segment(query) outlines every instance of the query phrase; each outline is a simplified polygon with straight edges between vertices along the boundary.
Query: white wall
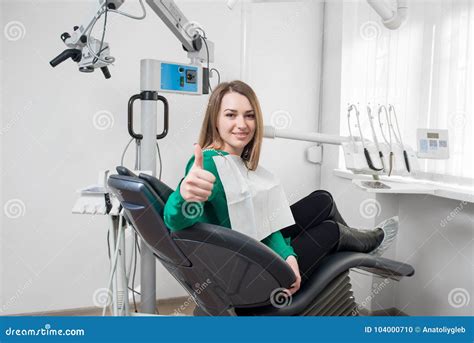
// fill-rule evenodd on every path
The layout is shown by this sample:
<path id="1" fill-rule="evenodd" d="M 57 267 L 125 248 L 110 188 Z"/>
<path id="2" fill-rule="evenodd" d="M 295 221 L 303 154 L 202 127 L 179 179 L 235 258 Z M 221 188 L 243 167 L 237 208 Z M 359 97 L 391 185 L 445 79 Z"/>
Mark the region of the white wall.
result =
<path id="1" fill-rule="evenodd" d="M 384 218 L 397 214 L 401 220 L 398 239 L 385 256 L 403 262 L 411 264 L 415 269 L 414 277 L 404 279 L 397 283 L 391 281 L 376 295 L 373 291 L 384 281 L 378 277 L 372 279 L 352 273 L 356 297 L 359 303 L 366 302 L 369 308 L 374 310 L 395 307 L 410 315 L 473 315 L 472 302 L 467 303 L 467 299 L 474 296 L 473 252 L 474 224 L 473 203 L 462 203 L 458 201 L 421 195 L 369 195 L 352 184 L 350 180 L 335 176 L 333 170 L 338 168 L 339 147 L 324 146 L 324 159 L 321 174 L 321 188 L 327 188 L 334 196 L 342 214 L 350 224 L 356 227 L 373 227 Z M 342 26 L 344 22 L 344 12 L 340 1 L 326 3 L 325 16 L 325 40 L 322 106 L 322 133 L 340 134 L 340 115 L 348 99 L 341 99 L 342 65 L 348 62 L 343 59 L 342 42 Z M 458 213 L 452 217 L 451 212 Z"/>
<path id="2" fill-rule="evenodd" d="M 105 217 L 71 215 L 71 209 L 77 197 L 75 190 L 96 182 L 99 170 L 112 169 L 119 164 L 121 152 L 128 139 L 126 127 L 126 108 L 129 97 L 139 91 L 139 59 L 150 58 L 186 62 L 187 58 L 174 37 L 150 9 L 145 20 L 140 22 L 114 15 L 109 16 L 106 38 L 117 61 L 111 70 L 112 78 L 106 81 L 99 72 L 88 74 L 79 73 L 74 62 L 67 61 L 52 70 L 48 62 L 65 48 L 58 35 L 89 18 L 96 1 L 3 1 L 1 5 L 2 33 L 6 24 L 16 21 L 20 23 L 20 39 L 5 34 L 1 36 L 2 86 L 2 208 L 11 200 L 19 198 L 20 216 L 10 208 L 2 210 L 1 243 L 1 314 L 12 314 L 93 306 L 93 293 L 106 285 L 108 266 L 106 243 L 107 221 Z M 202 24 L 211 40 L 215 42 L 215 60 L 224 81 L 243 77 L 254 86 L 261 100 L 266 123 L 270 123 L 274 112 L 281 109 L 292 115 L 292 128 L 315 130 L 318 106 L 320 50 L 320 29 L 321 3 L 312 1 L 296 1 L 292 3 L 254 4 L 247 9 L 247 17 L 243 19 L 240 4 L 232 11 L 228 10 L 224 1 L 176 1 L 188 18 Z M 182 176 L 198 134 L 207 97 L 166 95 L 170 104 L 170 133 L 160 143 L 163 161 L 163 180 L 174 188 Z M 293 202 L 317 188 L 319 179 L 317 167 L 303 160 L 305 143 L 265 141 L 262 159 L 264 165 L 278 173 Z M 157 280 L 157 297 L 164 298 L 184 295 L 182 288 L 158 265 Z M 245 70 L 241 70 L 242 22 L 249 22 L 248 62 Z M 98 130 L 93 116 L 101 111 L 108 111 L 112 124 L 105 130 Z M 127 2 L 124 10 L 140 13 L 138 3 Z M 133 149 L 129 150 L 125 164 L 133 167 Z M 102 26 L 98 23 L 96 37 L 100 36 Z M 294 178 L 295 169 L 302 178 Z M 306 180 L 302 188 L 299 180 Z"/>
<path id="3" fill-rule="evenodd" d="M 412 264 L 416 271 L 415 276 L 408 282 L 398 285 L 395 295 L 396 304 L 398 308 L 405 308 L 408 314 L 417 315 L 433 315 L 472 316 L 474 312 L 472 305 L 474 290 L 474 204 L 454 200 L 422 195 L 414 196 L 400 196 L 400 215 L 404 221 L 397 246 L 396 256 L 403 261 Z M 467 306 L 460 306 L 467 302 L 471 298 Z"/>
<path id="4" fill-rule="evenodd" d="M 247 41 L 248 51 L 246 62 L 247 67 L 243 76 L 249 84 L 253 85 L 260 99 L 264 114 L 265 125 L 274 125 L 276 128 L 315 132 L 318 124 L 321 57 L 323 4 L 319 1 L 303 0 L 305 1 L 256 3 L 247 6 L 249 17 L 247 21 L 248 35 Z M 305 142 L 280 139 L 264 139 L 261 163 L 276 173 L 282 181 L 291 204 L 319 188 L 320 179 L 319 166 L 309 163 L 306 159 L 306 148 L 315 144 Z"/>

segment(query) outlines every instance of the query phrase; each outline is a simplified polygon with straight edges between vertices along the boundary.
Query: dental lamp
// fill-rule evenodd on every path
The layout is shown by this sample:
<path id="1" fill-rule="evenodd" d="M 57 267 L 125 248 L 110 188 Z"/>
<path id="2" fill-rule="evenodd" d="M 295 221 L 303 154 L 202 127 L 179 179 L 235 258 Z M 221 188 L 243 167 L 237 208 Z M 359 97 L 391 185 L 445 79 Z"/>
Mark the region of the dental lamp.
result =
<path id="1" fill-rule="evenodd" d="M 92 13 L 92 18 L 87 20 L 83 25 L 73 27 L 73 32 L 65 32 L 60 36 L 67 48 L 49 62 L 53 68 L 70 58 L 78 64 L 79 71 L 89 73 L 100 67 L 106 80 L 111 77 L 108 67 L 116 60 L 110 54 L 110 46 L 104 39 L 107 17 L 107 13 L 118 13 L 134 19 L 145 19 L 146 13 L 142 0 L 139 1 L 144 13 L 140 16 L 135 16 L 118 10 L 126 0 L 99 0 L 99 7 Z M 188 20 L 177 6 L 173 0 L 146 0 L 147 5 L 153 10 L 178 39 L 187 53 L 192 65 L 199 67 L 199 74 L 203 75 L 202 80 L 208 82 L 208 71 L 200 68 L 200 64 L 205 62 L 210 63 L 214 61 L 214 43 L 208 40 L 203 30 L 194 22 Z M 95 24 L 102 15 L 104 15 L 104 30 L 101 40 L 94 38 L 91 34 Z M 194 73 L 183 74 L 184 82 L 193 81 Z"/>

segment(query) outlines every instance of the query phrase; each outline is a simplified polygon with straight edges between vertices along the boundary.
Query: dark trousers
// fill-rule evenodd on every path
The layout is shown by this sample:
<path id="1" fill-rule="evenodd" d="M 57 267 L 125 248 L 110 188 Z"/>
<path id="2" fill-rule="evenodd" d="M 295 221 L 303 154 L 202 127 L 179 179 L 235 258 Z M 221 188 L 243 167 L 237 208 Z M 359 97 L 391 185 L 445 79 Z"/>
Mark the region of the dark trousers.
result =
<path id="1" fill-rule="evenodd" d="M 291 245 L 298 256 L 298 263 L 303 284 L 307 280 L 314 271 L 325 256 L 335 251 L 339 240 L 339 230 L 337 222 L 347 225 L 338 211 L 335 203 L 330 193 L 324 190 L 317 190 L 290 206 L 296 224 L 285 228 L 281 230 L 284 237 L 291 237 Z"/>

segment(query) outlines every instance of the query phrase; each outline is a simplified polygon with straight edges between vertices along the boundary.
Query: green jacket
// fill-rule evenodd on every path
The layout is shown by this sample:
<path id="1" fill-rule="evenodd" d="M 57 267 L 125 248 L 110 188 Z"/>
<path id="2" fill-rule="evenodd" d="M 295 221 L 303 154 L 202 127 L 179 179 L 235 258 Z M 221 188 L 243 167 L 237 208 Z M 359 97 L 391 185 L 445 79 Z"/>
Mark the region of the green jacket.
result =
<path id="1" fill-rule="evenodd" d="M 218 156 L 218 152 L 214 150 L 205 150 L 203 153 L 203 168 L 214 175 L 216 179 L 212 192 L 207 201 L 203 203 L 186 203 L 180 193 L 180 185 L 184 178 L 180 182 L 176 190 L 170 196 L 165 205 L 164 212 L 164 221 L 167 227 L 172 231 L 178 231 L 186 228 L 198 222 L 208 223 L 225 227 L 231 229 L 231 225 L 227 206 L 227 202 L 224 189 L 212 156 Z M 290 238 L 284 238 L 280 231 L 277 231 L 260 241 L 269 247 L 285 260 L 288 256 L 292 255 L 297 256 L 290 244 Z M 186 176 L 194 163 L 194 155 L 189 161 L 186 167 L 185 174 Z M 218 150 L 220 154 L 228 155 L 227 152 Z"/>

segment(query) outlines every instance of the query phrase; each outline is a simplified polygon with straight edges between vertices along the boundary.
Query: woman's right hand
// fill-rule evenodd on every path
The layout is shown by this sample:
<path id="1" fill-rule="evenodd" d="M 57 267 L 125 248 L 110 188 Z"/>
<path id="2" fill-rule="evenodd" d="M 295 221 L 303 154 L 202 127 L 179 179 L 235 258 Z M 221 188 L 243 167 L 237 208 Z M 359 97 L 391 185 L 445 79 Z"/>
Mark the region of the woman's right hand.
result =
<path id="1" fill-rule="evenodd" d="M 292 295 L 298 291 L 300 289 L 301 285 L 301 279 L 298 262 L 297 261 L 295 257 L 296 256 L 290 255 L 285 261 L 289 264 L 293 271 L 296 277 L 296 281 L 291 285 L 289 289 L 285 290 Z"/>
<path id="2" fill-rule="evenodd" d="M 194 153 L 195 158 L 194 163 L 189 172 L 180 185 L 180 193 L 184 200 L 188 202 L 203 202 L 207 201 L 212 192 L 213 187 L 216 179 L 212 173 L 204 169 L 203 168 L 203 155 L 202 150 L 199 144 L 195 144 Z"/>

